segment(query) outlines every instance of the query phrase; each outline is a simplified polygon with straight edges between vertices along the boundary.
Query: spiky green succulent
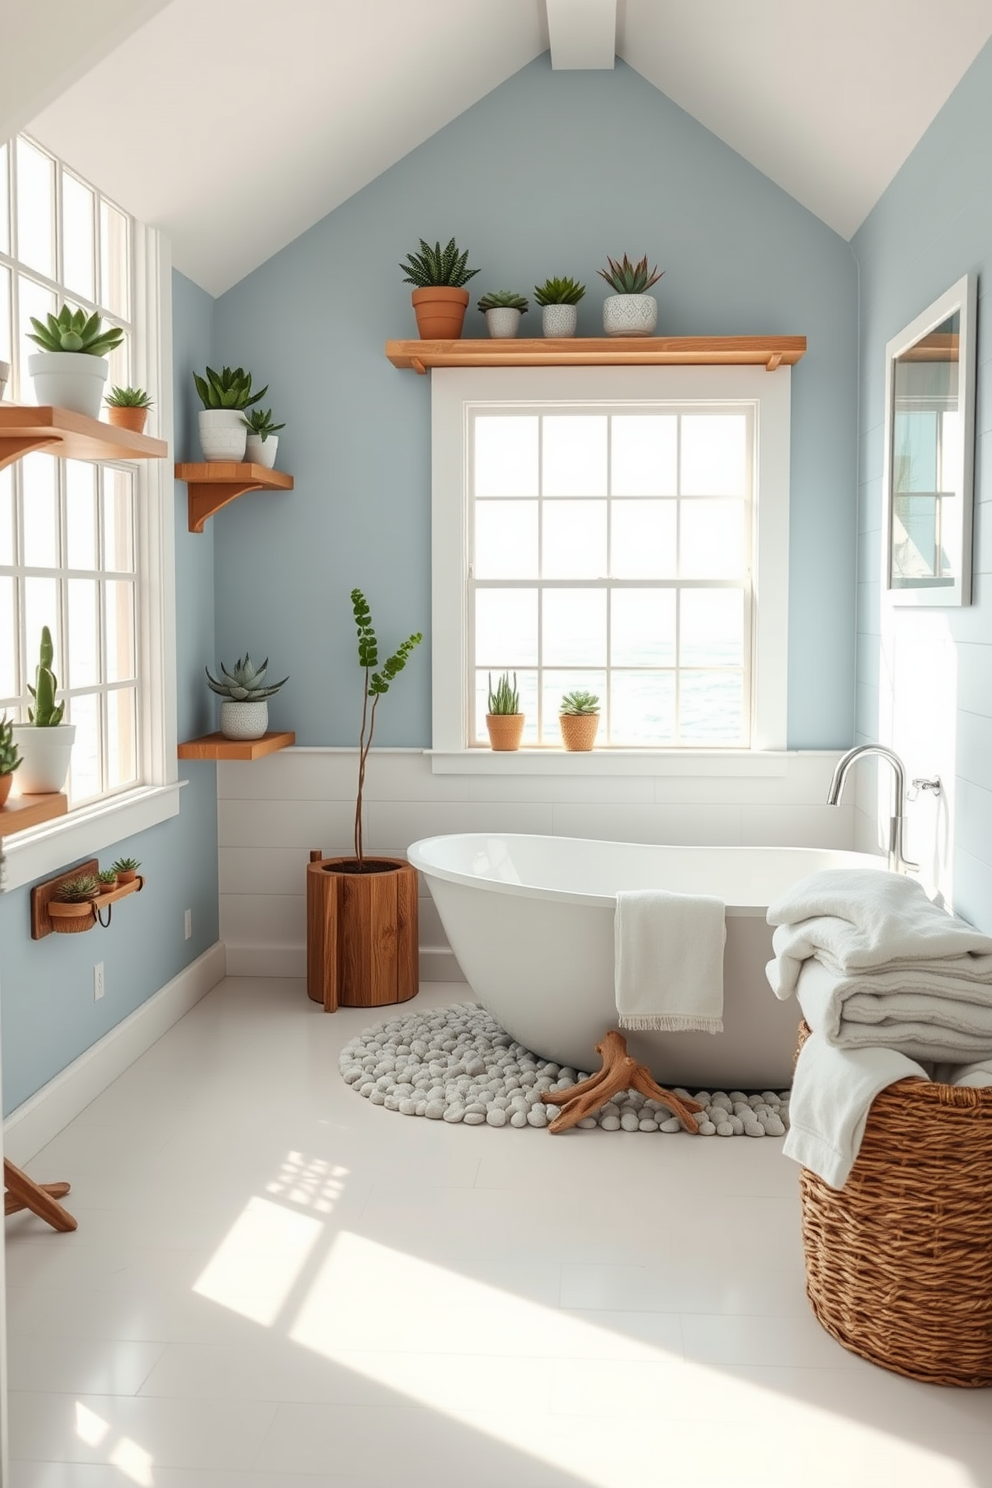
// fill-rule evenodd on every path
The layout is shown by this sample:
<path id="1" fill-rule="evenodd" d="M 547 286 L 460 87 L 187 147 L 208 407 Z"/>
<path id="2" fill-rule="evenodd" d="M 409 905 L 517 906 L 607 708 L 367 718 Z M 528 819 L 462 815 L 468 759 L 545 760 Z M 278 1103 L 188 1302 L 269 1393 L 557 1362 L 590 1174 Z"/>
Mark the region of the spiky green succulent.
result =
<path id="1" fill-rule="evenodd" d="M 278 692 L 289 678 L 285 678 L 277 683 L 263 686 L 262 681 L 268 665 L 268 657 L 256 668 L 247 653 L 229 669 L 222 662 L 219 669 L 223 680 L 216 680 L 205 667 L 209 685 L 214 692 L 230 700 L 251 702 L 264 700 Z"/>
<path id="2" fill-rule="evenodd" d="M 110 868 L 98 871 L 97 878 L 101 886 L 112 886 L 116 884 L 117 874 L 115 869 Z"/>
<path id="3" fill-rule="evenodd" d="M 561 714 L 574 716 L 596 714 L 600 711 L 599 697 L 585 690 L 576 690 L 563 696 L 559 710 Z"/>
<path id="4" fill-rule="evenodd" d="M 145 389 L 114 386 L 104 400 L 108 406 L 142 408 L 151 408 L 154 404 Z"/>
<path id="5" fill-rule="evenodd" d="M 463 287 L 467 281 L 480 271 L 467 268 L 468 250 L 460 253 L 453 237 L 442 251 L 439 241 L 433 248 L 421 237 L 419 253 L 410 253 L 406 262 L 399 265 L 405 276 L 403 282 L 412 284 L 419 288 L 438 286 Z"/>
<path id="6" fill-rule="evenodd" d="M 514 309 L 526 314 L 529 308 L 529 303 L 526 297 L 508 290 L 500 290 L 487 293 L 480 298 L 476 307 L 483 312 L 491 309 L 502 308 Z"/>
<path id="7" fill-rule="evenodd" d="M 6 712 L 0 720 L 0 776 L 10 774 L 17 769 L 21 761 L 18 748 L 13 738 L 13 721 L 8 721 Z"/>
<path id="8" fill-rule="evenodd" d="M 619 294 L 642 294 L 661 278 L 665 271 L 658 272 L 657 268 L 649 272 L 647 255 L 634 265 L 625 253 L 620 263 L 608 256 L 609 269 L 598 269 L 598 274 Z"/>
<path id="9" fill-rule="evenodd" d="M 93 899 L 99 892 L 100 887 L 99 880 L 95 875 L 85 874 L 65 879 L 59 887 L 55 897 L 62 903 L 78 903 Z"/>
<path id="10" fill-rule="evenodd" d="M 39 660 L 36 670 L 35 685 L 28 684 L 28 690 L 35 702 L 34 709 L 28 708 L 28 721 L 38 727 L 57 727 L 62 721 L 66 702 L 56 704 L 55 697 L 58 684 L 52 668 L 54 653 L 51 634 L 48 626 L 43 626 L 42 631 Z"/>
<path id="11" fill-rule="evenodd" d="M 258 408 L 249 411 L 242 421 L 251 432 L 259 436 L 264 443 L 270 435 L 285 427 L 285 423 L 273 423 L 271 410 L 265 410 Z"/>
<path id="12" fill-rule="evenodd" d="M 197 391 L 205 409 L 244 409 L 258 402 L 268 390 L 268 386 L 253 394 L 251 389 L 252 379 L 251 374 L 240 367 L 232 368 L 225 366 L 220 373 L 206 366 L 206 379 L 194 372 L 193 376 Z"/>
<path id="13" fill-rule="evenodd" d="M 73 310 L 65 303 L 56 317 L 49 312 L 44 323 L 30 316 L 34 331 L 27 334 L 44 352 L 73 352 L 102 357 L 120 345 L 125 334 L 119 327 L 111 326 L 104 329 L 101 317 L 97 311 L 88 316 L 83 309 Z"/>
<path id="14" fill-rule="evenodd" d="M 517 688 L 517 673 L 513 673 L 513 683 L 511 688 L 508 672 L 504 672 L 498 681 L 496 689 L 493 689 L 491 672 L 488 676 L 488 713 L 492 715 L 515 715 L 519 713 L 519 694 Z"/>
<path id="15" fill-rule="evenodd" d="M 117 874 L 136 871 L 140 865 L 140 861 L 130 857 L 120 857 L 112 865 L 113 871 Z"/>
<path id="16" fill-rule="evenodd" d="M 572 305 L 578 303 L 585 295 L 585 286 L 568 276 L 564 277 L 549 277 L 542 286 L 535 286 L 534 293 L 536 302 L 540 306 L 563 304 Z"/>

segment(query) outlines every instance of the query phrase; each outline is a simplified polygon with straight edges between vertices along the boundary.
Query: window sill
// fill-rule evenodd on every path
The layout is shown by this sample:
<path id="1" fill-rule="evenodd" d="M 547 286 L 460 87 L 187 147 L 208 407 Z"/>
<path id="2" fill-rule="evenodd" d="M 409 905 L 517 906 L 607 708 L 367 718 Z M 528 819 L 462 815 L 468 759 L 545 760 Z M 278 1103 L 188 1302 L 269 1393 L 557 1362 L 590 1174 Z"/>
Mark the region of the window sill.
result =
<path id="1" fill-rule="evenodd" d="M 595 749 L 585 752 L 548 749 L 525 749 L 509 752 L 480 748 L 460 751 L 428 750 L 432 773 L 449 775 L 570 776 L 614 777 L 631 776 L 781 778 L 787 774 L 790 751 L 670 751 Z"/>
<path id="2" fill-rule="evenodd" d="M 39 826 L 4 839 L 5 857 L 4 891 L 9 891 L 22 886 L 77 859 L 86 857 L 177 815 L 179 811 L 179 791 L 184 781 L 164 786 L 145 787 L 86 806 Z"/>

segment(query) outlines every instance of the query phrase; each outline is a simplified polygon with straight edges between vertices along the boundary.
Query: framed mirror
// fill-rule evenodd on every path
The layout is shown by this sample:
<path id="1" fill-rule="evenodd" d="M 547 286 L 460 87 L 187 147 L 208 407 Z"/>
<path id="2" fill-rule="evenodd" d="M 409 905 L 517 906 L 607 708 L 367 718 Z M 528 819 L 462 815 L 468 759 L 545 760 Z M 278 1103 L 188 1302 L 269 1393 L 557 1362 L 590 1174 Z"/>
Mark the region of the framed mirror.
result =
<path id="1" fill-rule="evenodd" d="M 975 275 L 964 276 L 886 346 L 885 458 L 883 477 L 885 520 L 883 536 L 884 587 L 894 605 L 962 606 L 971 603 L 976 327 L 977 289 Z"/>

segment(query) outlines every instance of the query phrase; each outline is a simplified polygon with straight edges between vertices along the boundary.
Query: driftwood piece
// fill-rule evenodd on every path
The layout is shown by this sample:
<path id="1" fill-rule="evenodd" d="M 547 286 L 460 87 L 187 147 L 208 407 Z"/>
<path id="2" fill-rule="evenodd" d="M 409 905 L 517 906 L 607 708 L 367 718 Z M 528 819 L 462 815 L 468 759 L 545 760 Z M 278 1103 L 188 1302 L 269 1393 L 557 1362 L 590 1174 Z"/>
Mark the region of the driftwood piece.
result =
<path id="1" fill-rule="evenodd" d="M 649 1070 L 627 1053 L 625 1037 L 616 1030 L 607 1033 L 596 1049 L 602 1060 L 602 1068 L 589 1079 L 565 1091 L 547 1091 L 542 1093 L 542 1102 L 559 1106 L 560 1113 L 549 1126 L 549 1131 L 555 1134 L 567 1130 L 597 1110 L 618 1094 L 633 1089 L 663 1105 L 680 1121 L 685 1130 L 695 1135 L 699 1127 L 693 1115 L 705 1109 L 694 1101 L 681 1098 L 656 1084 Z"/>
<path id="2" fill-rule="evenodd" d="M 56 1200 L 65 1196 L 70 1190 L 69 1183 L 39 1184 L 8 1160 L 4 1158 L 5 1216 L 28 1208 L 58 1231 L 67 1232 L 77 1229 L 77 1220 Z"/>

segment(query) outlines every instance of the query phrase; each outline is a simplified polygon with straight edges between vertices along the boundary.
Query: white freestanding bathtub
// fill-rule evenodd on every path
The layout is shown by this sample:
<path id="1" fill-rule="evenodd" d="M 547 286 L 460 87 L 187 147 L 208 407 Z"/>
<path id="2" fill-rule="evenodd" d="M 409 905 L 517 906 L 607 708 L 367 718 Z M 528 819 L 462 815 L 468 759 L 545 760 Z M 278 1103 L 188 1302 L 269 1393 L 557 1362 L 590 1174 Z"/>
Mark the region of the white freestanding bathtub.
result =
<path id="1" fill-rule="evenodd" d="M 594 1047 L 617 1021 L 614 994 L 614 916 L 617 891 L 648 888 L 718 896 L 726 905 L 724 1033 L 626 1033 L 629 1050 L 663 1082 L 713 1089 L 785 1087 L 790 1083 L 800 1011 L 794 999 L 781 1003 L 770 990 L 763 970 L 772 953 L 766 907 L 795 881 L 824 868 L 885 868 L 884 858 L 854 852 L 803 848 L 657 846 L 544 836 L 475 834 L 437 836 L 413 843 L 408 859 L 426 878 L 453 951 L 475 995 L 508 1033 L 539 1055 L 584 1072 L 599 1067 Z"/>

